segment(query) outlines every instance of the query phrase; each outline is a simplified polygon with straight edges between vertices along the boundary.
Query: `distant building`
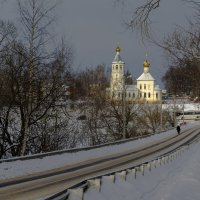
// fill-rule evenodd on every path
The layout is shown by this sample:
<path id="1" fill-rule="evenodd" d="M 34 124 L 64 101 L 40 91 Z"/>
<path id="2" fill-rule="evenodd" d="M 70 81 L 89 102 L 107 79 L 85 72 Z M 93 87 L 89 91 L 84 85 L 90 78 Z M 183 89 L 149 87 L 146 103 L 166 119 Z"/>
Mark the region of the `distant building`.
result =
<path id="1" fill-rule="evenodd" d="M 125 64 L 120 55 L 120 49 L 118 46 L 116 49 L 116 54 L 112 63 L 112 68 L 110 84 L 110 88 L 106 89 L 109 94 L 109 95 L 112 100 L 121 101 L 123 98 L 123 92 L 125 95 L 126 102 L 127 101 L 154 102 L 160 101 L 162 97 L 162 92 L 158 85 L 155 85 L 155 80 L 150 73 L 150 64 L 147 59 L 144 61 L 143 65 L 144 71 L 141 76 L 137 79 L 137 84 L 135 85 L 125 85 Z"/>

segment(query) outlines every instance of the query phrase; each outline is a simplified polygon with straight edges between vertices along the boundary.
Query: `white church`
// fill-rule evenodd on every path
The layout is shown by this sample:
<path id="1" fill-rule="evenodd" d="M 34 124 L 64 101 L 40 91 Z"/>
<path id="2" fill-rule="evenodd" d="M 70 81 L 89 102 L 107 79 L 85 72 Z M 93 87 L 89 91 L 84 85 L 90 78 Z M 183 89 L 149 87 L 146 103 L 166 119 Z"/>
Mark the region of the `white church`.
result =
<path id="1" fill-rule="evenodd" d="M 110 88 L 108 88 L 109 93 L 111 100 L 117 101 L 121 101 L 123 99 L 123 95 L 125 96 L 125 100 L 129 102 L 137 101 L 142 102 L 156 102 L 161 101 L 162 97 L 162 92 L 158 85 L 155 85 L 155 80 L 150 73 L 150 64 L 147 59 L 144 61 L 143 66 L 144 70 L 140 77 L 137 80 L 137 84 L 135 85 L 125 85 L 125 64 L 120 55 L 120 49 L 118 46 L 116 49 L 116 54 L 112 63 L 112 67 L 110 84 Z"/>

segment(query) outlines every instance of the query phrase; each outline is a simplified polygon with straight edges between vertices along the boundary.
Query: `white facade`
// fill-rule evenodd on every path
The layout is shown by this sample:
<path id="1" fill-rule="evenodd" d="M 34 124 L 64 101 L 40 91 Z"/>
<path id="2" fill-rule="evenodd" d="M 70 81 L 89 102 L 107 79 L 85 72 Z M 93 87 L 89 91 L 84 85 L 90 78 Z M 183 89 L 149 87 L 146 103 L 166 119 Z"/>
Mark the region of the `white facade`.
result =
<path id="1" fill-rule="evenodd" d="M 125 95 L 126 101 L 136 101 L 136 100 L 144 102 L 153 102 L 160 101 L 162 97 L 162 93 L 161 90 L 158 85 L 155 85 L 155 80 L 149 72 L 150 64 L 146 59 L 143 64 L 144 70 L 143 74 L 137 79 L 137 84 L 135 85 L 125 85 L 125 77 L 124 73 L 125 69 L 125 64 L 121 58 L 120 55 L 120 49 L 118 46 L 116 49 L 116 54 L 112 63 L 112 65 L 111 78 L 109 92 L 110 90 L 110 98 L 114 100 L 121 101 L 123 97 L 123 93 Z"/>
<path id="2" fill-rule="evenodd" d="M 110 86 L 111 90 L 111 98 L 120 98 L 120 94 L 122 93 L 124 85 L 124 68 L 125 64 L 122 60 L 120 56 L 120 49 L 118 46 L 116 49 L 116 54 L 112 63 L 111 78 Z"/>

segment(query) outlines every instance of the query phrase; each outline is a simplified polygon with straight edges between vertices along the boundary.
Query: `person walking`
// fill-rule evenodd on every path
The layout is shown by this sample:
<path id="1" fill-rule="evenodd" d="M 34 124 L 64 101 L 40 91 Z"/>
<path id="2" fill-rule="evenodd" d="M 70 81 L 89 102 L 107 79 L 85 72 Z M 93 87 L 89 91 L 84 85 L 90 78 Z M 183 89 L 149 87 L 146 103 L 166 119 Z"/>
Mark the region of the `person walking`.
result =
<path id="1" fill-rule="evenodd" d="M 178 134 L 180 134 L 181 128 L 180 130 L 180 125 L 177 125 L 176 129 Z"/>

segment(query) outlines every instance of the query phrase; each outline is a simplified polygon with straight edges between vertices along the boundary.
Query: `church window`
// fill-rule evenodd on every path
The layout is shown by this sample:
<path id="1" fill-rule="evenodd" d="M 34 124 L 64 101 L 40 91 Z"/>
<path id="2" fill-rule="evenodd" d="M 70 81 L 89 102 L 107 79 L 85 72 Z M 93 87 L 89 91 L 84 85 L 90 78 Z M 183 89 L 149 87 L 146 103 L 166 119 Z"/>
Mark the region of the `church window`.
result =
<path id="1" fill-rule="evenodd" d="M 144 94 L 144 98 L 146 98 L 146 91 Z"/>
<path id="2" fill-rule="evenodd" d="M 144 84 L 144 89 L 146 89 L 146 84 Z"/>
<path id="3" fill-rule="evenodd" d="M 151 97 L 151 93 L 149 91 L 148 95 L 149 99 Z"/>
<path id="4" fill-rule="evenodd" d="M 140 89 L 142 89 L 142 84 L 140 84 Z"/>
<path id="5" fill-rule="evenodd" d="M 156 93 L 156 99 L 158 99 L 158 93 Z"/>

